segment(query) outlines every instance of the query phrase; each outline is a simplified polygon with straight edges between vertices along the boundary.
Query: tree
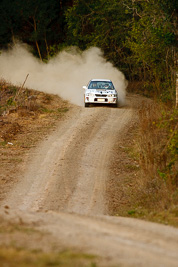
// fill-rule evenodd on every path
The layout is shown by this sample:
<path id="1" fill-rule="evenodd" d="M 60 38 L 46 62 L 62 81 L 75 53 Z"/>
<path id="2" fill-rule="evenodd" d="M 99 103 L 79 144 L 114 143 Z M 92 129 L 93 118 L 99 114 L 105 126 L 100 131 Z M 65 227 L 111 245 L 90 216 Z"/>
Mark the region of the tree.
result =
<path id="1" fill-rule="evenodd" d="M 48 1 L 36 0 L 21 0 L 21 3 L 19 11 L 19 16 L 21 17 L 22 21 L 22 26 L 19 35 L 22 39 L 29 43 L 35 44 L 40 58 L 42 61 L 42 56 L 41 51 L 42 49 L 43 55 L 48 53 L 48 43 L 47 38 L 48 40 L 49 35 L 51 35 L 51 27 L 53 22 L 57 17 L 60 6 L 59 5 L 57 9 L 57 1 L 55 0 Z M 45 52 L 43 51 L 46 50 Z"/>
<path id="2" fill-rule="evenodd" d="M 176 79 L 172 79 L 174 65 L 175 43 L 175 34 L 173 24 L 170 18 L 173 16 L 174 10 L 172 9 L 165 11 L 166 1 L 160 1 L 151 0 L 147 1 L 135 1 L 129 6 L 127 6 L 129 12 L 133 14 L 132 20 L 130 24 L 130 30 L 127 39 L 126 45 L 131 51 L 131 58 L 133 69 L 140 71 L 133 71 L 134 75 L 136 73 L 139 80 L 149 81 L 149 85 L 152 83 L 155 92 L 159 95 L 164 97 L 166 94 L 166 98 L 173 98 L 173 84 Z M 163 91 L 163 87 L 165 87 Z"/>
<path id="3" fill-rule="evenodd" d="M 53 46 L 54 44 L 65 43 L 66 37 L 66 32 L 65 25 L 66 27 L 65 16 L 65 9 L 72 5 L 73 0 L 50 0 L 52 1 L 44 0 L 0 0 L 0 10 L 1 14 L 0 19 L 0 46 L 4 47 L 17 38 L 33 46 L 35 51 L 38 51 L 35 54 L 41 58 L 48 58 L 49 54 L 50 46 Z"/>
<path id="4" fill-rule="evenodd" d="M 129 63 L 127 57 L 128 50 L 124 45 L 126 36 L 128 31 L 128 24 L 127 22 L 130 18 L 130 14 L 126 13 L 126 9 L 122 2 L 122 1 L 113 0 L 109 1 L 103 0 L 92 1 L 76 0 L 74 3 L 73 7 L 69 8 L 66 14 L 66 17 L 68 25 L 68 39 L 69 45 L 78 45 L 81 49 L 85 49 L 90 46 L 98 46 L 104 51 L 106 58 L 113 62 L 114 64 L 126 73 L 129 68 Z"/>
<path id="5" fill-rule="evenodd" d="M 5 48 L 9 43 L 14 42 L 16 36 L 19 28 L 20 26 L 20 19 L 16 11 L 17 4 L 17 0 L 1 0 L 0 3 L 0 44 L 0 48 Z"/>

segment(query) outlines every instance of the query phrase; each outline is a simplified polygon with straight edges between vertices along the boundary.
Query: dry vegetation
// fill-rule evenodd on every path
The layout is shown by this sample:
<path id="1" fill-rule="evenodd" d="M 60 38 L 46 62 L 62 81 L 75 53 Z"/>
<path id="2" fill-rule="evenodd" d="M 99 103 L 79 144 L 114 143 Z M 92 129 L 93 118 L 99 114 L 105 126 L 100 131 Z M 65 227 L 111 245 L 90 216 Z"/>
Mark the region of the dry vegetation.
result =
<path id="1" fill-rule="evenodd" d="M 17 174 L 23 171 L 23 163 L 28 155 L 28 151 L 36 145 L 38 141 L 45 137 L 55 126 L 58 121 L 61 120 L 64 114 L 70 107 L 69 103 L 63 100 L 59 97 L 55 95 L 51 95 L 20 87 L 13 86 L 2 80 L 0 82 L 0 157 L 1 161 L 0 168 L 0 200 L 3 200 L 7 193 L 19 179 Z"/>
<path id="2" fill-rule="evenodd" d="M 146 206 L 150 207 L 150 202 L 154 204 L 154 207 L 160 209 L 165 210 L 177 204 L 178 199 L 177 190 L 178 183 L 177 168 L 177 121 L 177 110 L 165 110 L 165 108 L 160 105 L 152 104 L 151 106 L 147 105 L 143 106 L 139 112 L 140 124 L 139 141 L 138 139 L 139 151 L 139 160 L 143 181 L 144 190 L 142 194 Z"/>
<path id="3" fill-rule="evenodd" d="M 22 218 L 18 218 L 13 222 L 9 219 L 5 219 L 4 217 L 0 217 L 0 261 L 2 267 L 8 266 L 15 267 L 24 266 L 22 267 L 38 266 L 42 267 L 46 266 L 79 267 L 94 267 L 98 266 L 95 263 L 97 259 L 92 255 L 81 253 L 73 250 L 66 249 L 56 242 L 53 239 L 49 234 L 45 233 L 39 231 L 34 229 L 35 223 L 30 224 L 24 223 Z"/>
<path id="4" fill-rule="evenodd" d="M 115 179 L 108 182 L 115 185 L 113 192 L 109 192 L 109 206 L 112 215 L 131 216 L 166 224 L 170 224 L 174 226 L 178 226 L 178 177 L 177 150 L 178 146 L 177 123 L 177 109 L 168 109 L 161 104 L 145 101 L 138 109 L 139 124 L 134 123 L 130 127 L 129 134 L 125 135 L 124 139 L 119 141 L 115 149 L 118 160 L 111 171 L 115 173 Z"/>

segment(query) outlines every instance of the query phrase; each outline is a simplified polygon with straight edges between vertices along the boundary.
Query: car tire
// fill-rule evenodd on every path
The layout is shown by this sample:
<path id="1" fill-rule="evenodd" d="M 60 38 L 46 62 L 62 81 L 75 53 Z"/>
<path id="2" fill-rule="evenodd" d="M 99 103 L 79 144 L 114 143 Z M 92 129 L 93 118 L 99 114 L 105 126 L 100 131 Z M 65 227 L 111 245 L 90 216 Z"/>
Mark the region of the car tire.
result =
<path id="1" fill-rule="evenodd" d="M 85 107 L 89 107 L 89 104 L 87 103 L 85 103 Z"/>

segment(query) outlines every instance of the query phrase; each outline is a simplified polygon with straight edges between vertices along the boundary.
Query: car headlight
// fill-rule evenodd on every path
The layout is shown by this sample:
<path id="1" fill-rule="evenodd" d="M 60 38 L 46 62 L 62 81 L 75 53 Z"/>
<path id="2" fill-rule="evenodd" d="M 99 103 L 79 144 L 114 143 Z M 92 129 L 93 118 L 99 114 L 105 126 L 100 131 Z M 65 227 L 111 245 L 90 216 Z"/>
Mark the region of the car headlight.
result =
<path id="1" fill-rule="evenodd" d="M 94 96 L 94 94 L 92 93 L 86 93 L 86 96 Z"/>
<path id="2" fill-rule="evenodd" d="M 108 97 L 117 97 L 117 95 L 115 94 L 112 94 L 108 95 Z"/>

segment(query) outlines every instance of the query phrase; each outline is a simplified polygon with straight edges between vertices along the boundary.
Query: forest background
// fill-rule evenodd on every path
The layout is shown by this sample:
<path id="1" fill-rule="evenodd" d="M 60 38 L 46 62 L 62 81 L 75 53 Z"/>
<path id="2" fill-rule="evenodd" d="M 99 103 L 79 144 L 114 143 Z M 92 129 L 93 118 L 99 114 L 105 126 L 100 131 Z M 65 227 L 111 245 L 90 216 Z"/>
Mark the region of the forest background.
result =
<path id="1" fill-rule="evenodd" d="M 148 94 L 159 96 L 164 101 L 175 101 L 176 58 L 176 40 L 177 30 L 176 26 L 177 12 L 177 0 L 159 0 L 112 0 L 108 1 L 104 0 L 53 0 L 49 1 L 45 0 L 1 0 L 0 9 L 0 48 L 6 48 L 17 39 L 29 44 L 33 47 L 33 53 L 43 61 L 47 60 L 66 47 L 71 46 L 76 46 L 83 50 L 92 46 L 96 46 L 102 49 L 106 58 L 124 73 L 126 77 L 129 81 L 140 81 L 144 87 Z"/>

